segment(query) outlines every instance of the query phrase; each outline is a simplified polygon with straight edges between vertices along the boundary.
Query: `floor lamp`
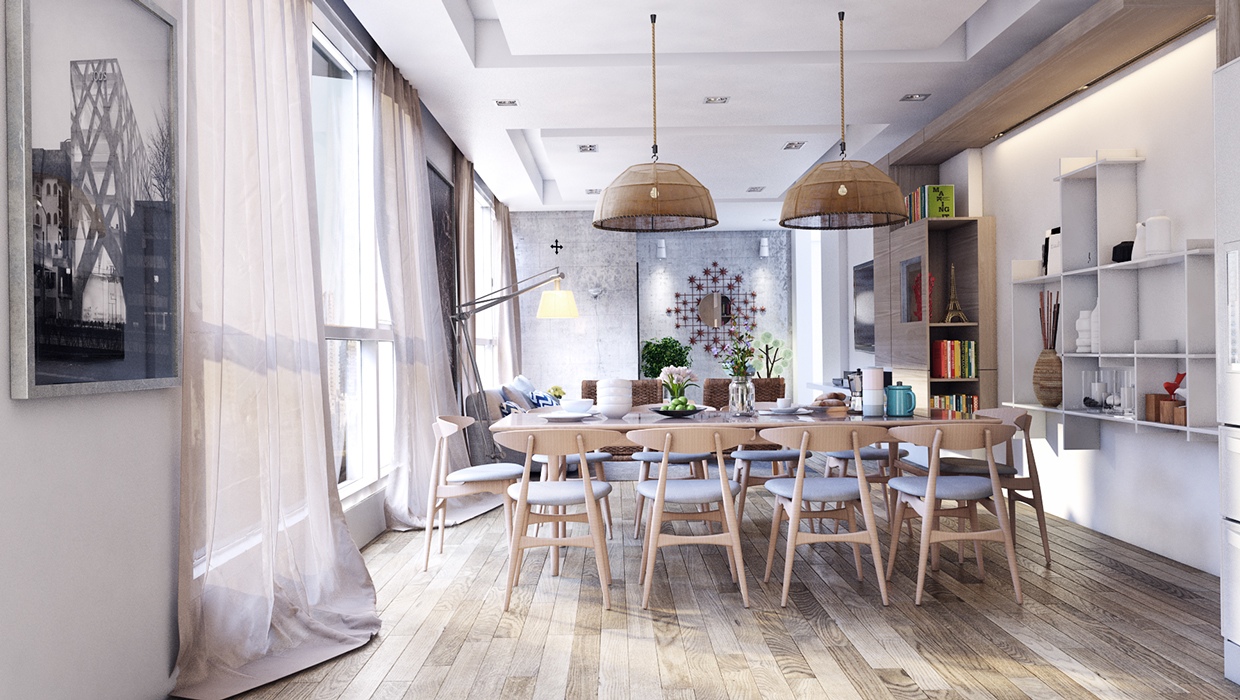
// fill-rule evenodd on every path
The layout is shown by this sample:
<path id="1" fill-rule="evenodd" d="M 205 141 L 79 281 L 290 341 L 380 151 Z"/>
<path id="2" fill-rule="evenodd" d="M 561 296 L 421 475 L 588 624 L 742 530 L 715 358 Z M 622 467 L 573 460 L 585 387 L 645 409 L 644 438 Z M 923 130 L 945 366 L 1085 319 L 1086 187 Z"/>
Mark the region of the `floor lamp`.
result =
<path id="1" fill-rule="evenodd" d="M 554 283 L 554 289 L 542 291 L 536 318 L 577 318 L 578 314 L 573 293 L 560 288 L 560 282 L 567 276 L 555 267 L 510 284 L 470 301 L 463 302 L 456 307 L 451 317 L 458 357 L 467 356 L 475 387 L 480 392 L 484 389 L 471 335 L 468 321 L 481 312 L 513 300 L 527 293 Z M 475 446 L 481 448 L 492 461 L 500 461 L 502 455 L 491 436 L 489 428 L 490 420 L 489 411 L 483 398 L 483 404 L 478 412 L 475 425 L 466 435 L 473 434 Z M 468 415 L 466 383 L 462 378 L 457 384 L 457 401 L 462 414 Z M 482 445 L 475 445 L 480 439 Z"/>

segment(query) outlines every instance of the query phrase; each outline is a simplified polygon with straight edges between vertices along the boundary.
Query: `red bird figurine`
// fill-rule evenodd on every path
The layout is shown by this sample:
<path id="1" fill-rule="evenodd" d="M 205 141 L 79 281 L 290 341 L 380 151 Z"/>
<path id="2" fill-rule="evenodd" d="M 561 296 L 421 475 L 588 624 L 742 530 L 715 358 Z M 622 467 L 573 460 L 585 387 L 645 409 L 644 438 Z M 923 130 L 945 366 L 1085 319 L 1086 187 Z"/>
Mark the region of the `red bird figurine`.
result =
<path id="1" fill-rule="evenodd" d="M 1170 396 L 1174 396 L 1176 392 L 1179 388 L 1186 375 L 1185 373 L 1178 373 L 1174 381 L 1170 382 L 1164 382 L 1164 387 Z"/>

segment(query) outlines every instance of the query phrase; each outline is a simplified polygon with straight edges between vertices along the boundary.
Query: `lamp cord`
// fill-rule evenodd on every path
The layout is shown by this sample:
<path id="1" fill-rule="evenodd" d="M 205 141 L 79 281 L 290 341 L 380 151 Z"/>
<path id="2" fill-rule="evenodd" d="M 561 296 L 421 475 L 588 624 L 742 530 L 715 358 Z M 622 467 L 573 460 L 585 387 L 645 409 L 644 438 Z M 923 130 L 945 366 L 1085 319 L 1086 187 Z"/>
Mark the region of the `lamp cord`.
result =
<path id="1" fill-rule="evenodd" d="M 651 13 L 651 60 L 652 82 L 652 161 L 657 163 L 658 159 L 657 132 L 657 94 L 655 25 L 656 21 L 656 15 Z"/>
<path id="2" fill-rule="evenodd" d="M 845 129 L 844 75 L 844 30 L 843 25 L 845 12 L 841 11 L 838 13 L 839 23 L 839 54 L 840 58 L 839 63 L 840 85 L 840 130 L 841 134 L 840 143 L 840 159 L 844 160 L 846 156 Z"/>

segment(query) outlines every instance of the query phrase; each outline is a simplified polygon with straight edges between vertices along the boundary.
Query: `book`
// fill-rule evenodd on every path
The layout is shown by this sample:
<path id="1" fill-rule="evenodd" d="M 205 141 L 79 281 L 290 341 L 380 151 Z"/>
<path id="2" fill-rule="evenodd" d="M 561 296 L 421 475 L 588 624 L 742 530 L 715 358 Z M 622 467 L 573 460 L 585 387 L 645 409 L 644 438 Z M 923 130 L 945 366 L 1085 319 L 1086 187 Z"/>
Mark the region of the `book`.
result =
<path id="1" fill-rule="evenodd" d="M 905 198 L 905 202 L 909 215 L 910 222 L 914 222 L 924 218 L 945 218 L 955 216 L 954 199 L 954 185 L 926 185 L 916 189 Z"/>

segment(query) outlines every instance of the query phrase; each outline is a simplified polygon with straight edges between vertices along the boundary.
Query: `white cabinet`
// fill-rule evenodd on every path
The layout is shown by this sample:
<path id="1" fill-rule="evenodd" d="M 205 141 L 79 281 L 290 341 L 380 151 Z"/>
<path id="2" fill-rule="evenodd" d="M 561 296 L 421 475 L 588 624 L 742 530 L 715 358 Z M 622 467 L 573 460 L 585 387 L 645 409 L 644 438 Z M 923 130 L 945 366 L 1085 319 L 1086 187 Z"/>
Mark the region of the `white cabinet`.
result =
<path id="1" fill-rule="evenodd" d="M 1215 292 L 1213 247 L 1185 250 L 1183 240 L 1195 238 L 1190 231 L 1180 238 L 1180 250 L 1120 263 L 1111 263 L 1113 246 L 1134 238 L 1137 221 L 1137 171 L 1144 159 L 1129 151 L 1100 151 L 1095 158 L 1062 160 L 1060 182 L 1063 273 L 1012 282 L 1012 318 L 1011 405 L 1063 414 L 1064 446 L 1070 449 L 1098 449 L 1101 421 L 1130 423 L 1138 432 L 1161 431 L 1195 440 L 1217 440 L 1214 316 Z M 1042 407 L 1035 397 L 1031 380 L 1033 365 L 1040 351 L 1039 294 L 1048 290 L 1057 293 L 1061 303 L 1057 349 L 1063 360 L 1063 401 L 1057 408 Z M 1114 414 L 1085 405 L 1090 392 L 1085 373 L 1108 369 L 1127 370 L 1136 388 L 1132 415 Z M 1145 415 L 1144 394 L 1165 392 L 1162 385 L 1181 372 L 1186 373 L 1187 417 L 1185 426 L 1162 423 Z M 1076 319 L 1097 307 L 1099 347 L 1077 353 Z"/>

